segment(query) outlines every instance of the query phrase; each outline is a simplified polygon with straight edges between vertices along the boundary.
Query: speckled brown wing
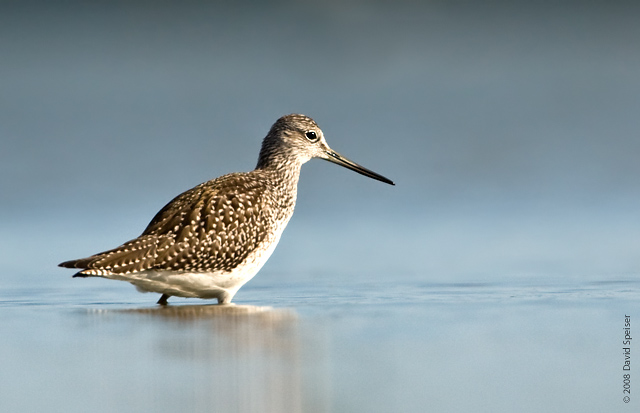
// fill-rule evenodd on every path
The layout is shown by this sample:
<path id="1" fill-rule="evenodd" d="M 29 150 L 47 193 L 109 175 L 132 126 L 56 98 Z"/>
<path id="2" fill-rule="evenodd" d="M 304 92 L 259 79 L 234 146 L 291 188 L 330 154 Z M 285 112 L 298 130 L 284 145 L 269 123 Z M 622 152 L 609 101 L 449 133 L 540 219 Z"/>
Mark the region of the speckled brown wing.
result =
<path id="1" fill-rule="evenodd" d="M 129 273 L 157 268 L 165 270 L 192 272 L 228 272 L 240 265 L 255 248 L 259 246 L 270 231 L 270 226 L 277 224 L 272 209 L 261 207 L 270 202 L 268 188 L 250 174 L 230 174 L 197 186 L 175 198 L 157 213 L 140 237 L 130 241 L 117 248 L 82 259 L 65 262 L 59 266 L 84 269 L 76 275 L 83 276 Z"/>

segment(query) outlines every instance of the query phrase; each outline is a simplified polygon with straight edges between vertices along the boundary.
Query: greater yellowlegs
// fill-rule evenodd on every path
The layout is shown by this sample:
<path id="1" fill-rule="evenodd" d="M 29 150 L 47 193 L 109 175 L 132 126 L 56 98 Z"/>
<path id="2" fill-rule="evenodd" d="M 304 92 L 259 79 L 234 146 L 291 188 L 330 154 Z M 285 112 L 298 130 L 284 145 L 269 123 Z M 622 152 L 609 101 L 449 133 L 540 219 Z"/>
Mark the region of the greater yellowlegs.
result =
<path id="1" fill-rule="evenodd" d="M 128 281 L 144 292 L 154 292 L 162 294 L 157 304 L 166 305 L 170 296 L 217 299 L 220 304 L 230 303 L 236 292 L 258 272 L 273 252 L 294 210 L 301 165 L 313 158 L 320 158 L 341 165 L 368 177 L 393 185 L 392 181 L 351 161 L 329 148 L 320 129 L 313 119 L 298 113 L 280 117 L 273 125 L 263 141 L 256 169 L 250 172 L 228 174 L 201 184 L 179 195 L 158 212 L 140 236 L 116 248 L 84 258 L 60 263 L 61 267 L 82 269 L 74 277 L 99 277 Z"/>

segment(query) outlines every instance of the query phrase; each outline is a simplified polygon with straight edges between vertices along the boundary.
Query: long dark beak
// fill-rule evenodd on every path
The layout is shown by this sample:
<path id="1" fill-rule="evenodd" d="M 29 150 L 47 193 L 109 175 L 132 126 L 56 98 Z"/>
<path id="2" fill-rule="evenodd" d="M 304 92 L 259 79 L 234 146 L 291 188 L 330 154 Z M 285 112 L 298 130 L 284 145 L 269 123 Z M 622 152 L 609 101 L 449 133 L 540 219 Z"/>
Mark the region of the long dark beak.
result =
<path id="1" fill-rule="evenodd" d="M 326 153 L 327 157 L 322 157 L 324 159 L 352 170 L 358 173 L 363 175 L 377 180 L 391 185 L 395 185 L 394 182 L 385 177 L 370 170 L 348 159 L 336 152 L 332 150 L 328 150 L 324 152 Z"/>

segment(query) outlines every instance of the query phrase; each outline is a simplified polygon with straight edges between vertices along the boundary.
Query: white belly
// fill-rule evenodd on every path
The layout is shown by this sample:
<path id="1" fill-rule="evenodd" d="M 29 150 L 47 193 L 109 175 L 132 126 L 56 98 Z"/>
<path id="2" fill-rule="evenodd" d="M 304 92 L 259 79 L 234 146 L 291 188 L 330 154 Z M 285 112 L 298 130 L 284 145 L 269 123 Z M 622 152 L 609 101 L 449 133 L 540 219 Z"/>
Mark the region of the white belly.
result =
<path id="1" fill-rule="evenodd" d="M 246 283 L 254 277 L 266 262 L 273 252 L 287 223 L 285 221 L 276 233 L 259 248 L 250 253 L 243 263 L 230 272 L 190 272 L 166 270 L 147 270 L 125 274 L 106 274 L 102 276 L 106 278 L 127 281 L 133 284 L 140 292 L 153 292 L 175 296 L 208 299 L 216 298 L 220 304 L 229 303 L 237 291 Z"/>

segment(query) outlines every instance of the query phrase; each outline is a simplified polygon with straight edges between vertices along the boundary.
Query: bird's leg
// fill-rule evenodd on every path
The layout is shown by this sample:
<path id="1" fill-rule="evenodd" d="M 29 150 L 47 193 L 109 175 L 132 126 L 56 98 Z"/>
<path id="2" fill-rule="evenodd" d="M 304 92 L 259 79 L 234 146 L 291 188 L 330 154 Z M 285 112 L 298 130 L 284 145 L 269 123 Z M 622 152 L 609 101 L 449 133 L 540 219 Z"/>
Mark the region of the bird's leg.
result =
<path id="1" fill-rule="evenodd" d="M 170 296 L 171 295 L 164 294 L 163 293 L 161 297 L 156 304 L 164 306 L 168 305 L 168 303 L 167 301 Z"/>
<path id="2" fill-rule="evenodd" d="M 230 304 L 232 299 L 235 294 L 235 291 L 231 292 L 227 290 L 221 290 L 217 297 L 218 305 L 225 305 Z"/>

